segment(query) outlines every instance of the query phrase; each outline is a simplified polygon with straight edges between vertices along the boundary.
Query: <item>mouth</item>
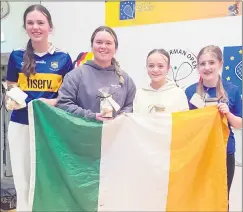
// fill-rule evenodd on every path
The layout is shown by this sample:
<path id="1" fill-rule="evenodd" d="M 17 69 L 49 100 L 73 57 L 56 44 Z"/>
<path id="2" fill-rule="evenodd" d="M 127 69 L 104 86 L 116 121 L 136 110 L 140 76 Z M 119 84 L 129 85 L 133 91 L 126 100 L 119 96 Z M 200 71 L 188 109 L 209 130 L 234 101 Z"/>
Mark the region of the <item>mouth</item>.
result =
<path id="1" fill-rule="evenodd" d="M 208 71 L 203 73 L 205 74 L 203 75 L 209 75 L 213 73 L 212 71 Z"/>
<path id="2" fill-rule="evenodd" d="M 163 75 L 160 74 L 152 74 L 153 77 L 159 77 Z"/>
<path id="3" fill-rule="evenodd" d="M 107 55 L 108 53 L 103 51 L 99 51 L 99 54 L 103 55 Z"/>
<path id="4" fill-rule="evenodd" d="M 42 35 L 43 34 L 38 32 L 34 32 L 31 34 L 35 37 L 38 37 Z"/>

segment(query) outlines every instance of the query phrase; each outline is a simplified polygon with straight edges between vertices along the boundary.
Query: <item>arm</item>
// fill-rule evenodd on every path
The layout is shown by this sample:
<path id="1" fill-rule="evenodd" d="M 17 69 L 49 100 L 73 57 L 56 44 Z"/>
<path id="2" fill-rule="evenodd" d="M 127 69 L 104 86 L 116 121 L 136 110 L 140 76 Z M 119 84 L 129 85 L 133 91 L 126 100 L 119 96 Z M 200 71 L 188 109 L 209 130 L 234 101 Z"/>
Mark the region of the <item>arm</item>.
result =
<path id="1" fill-rule="evenodd" d="M 138 90 L 135 95 L 135 97 L 133 103 L 133 113 L 139 113 L 139 105 L 138 107 L 139 103 L 138 98 L 139 100 Z"/>
<path id="2" fill-rule="evenodd" d="M 238 129 L 242 128 L 242 101 L 241 96 L 238 89 L 237 88 L 235 95 L 234 104 L 232 112 L 230 111 L 228 105 L 224 103 L 220 103 L 219 102 L 218 107 L 221 113 L 225 114 L 228 121 L 232 127 Z"/>
<path id="3" fill-rule="evenodd" d="M 133 103 L 135 96 L 136 92 L 136 88 L 135 84 L 132 79 L 128 76 L 127 77 L 127 81 L 128 79 L 127 86 L 128 86 L 127 91 L 128 91 L 126 95 L 126 99 L 124 105 L 121 109 L 119 113 L 119 114 L 124 113 L 132 113 L 133 111 Z"/>
<path id="4" fill-rule="evenodd" d="M 78 116 L 84 117 L 88 119 L 95 120 L 97 115 L 90 110 L 88 110 L 84 109 L 77 104 L 78 87 L 78 83 L 80 83 L 80 79 L 74 79 L 76 80 L 76 84 L 73 80 L 69 74 L 67 74 L 64 78 L 63 83 L 61 87 L 58 92 L 58 95 L 56 107 L 60 108 L 68 112 Z"/>
<path id="5" fill-rule="evenodd" d="M 40 98 L 38 99 L 45 103 L 51 106 L 56 106 L 57 102 L 57 98 L 51 99 L 44 98 Z"/>
<path id="6" fill-rule="evenodd" d="M 19 70 L 17 69 L 16 62 L 14 55 L 14 51 L 11 52 L 8 63 L 6 79 L 7 81 L 7 90 L 9 90 L 14 87 L 18 86 Z M 17 110 L 21 108 L 16 102 L 7 96 L 5 96 L 5 100 L 4 98 L 6 108 L 9 110 Z"/>
<path id="7" fill-rule="evenodd" d="M 67 56 L 67 60 L 64 71 L 63 76 L 63 77 L 72 70 L 74 69 L 74 67 L 72 61 L 72 60 L 69 54 Z"/>
<path id="8" fill-rule="evenodd" d="M 226 116 L 230 124 L 233 128 L 240 129 L 242 128 L 242 118 L 234 115 L 234 114 L 230 112 L 226 114 Z"/>
<path id="9" fill-rule="evenodd" d="M 7 81 L 7 87 L 10 88 L 14 86 L 17 86 L 18 85 L 19 71 L 17 68 L 16 64 L 16 60 L 14 56 L 14 51 L 12 51 L 12 53 L 10 55 L 8 63 L 6 79 Z"/>
<path id="10" fill-rule="evenodd" d="M 180 106 L 180 110 L 178 111 L 188 111 L 189 110 L 189 106 L 187 97 L 184 91 L 182 89 L 181 91 Z"/>

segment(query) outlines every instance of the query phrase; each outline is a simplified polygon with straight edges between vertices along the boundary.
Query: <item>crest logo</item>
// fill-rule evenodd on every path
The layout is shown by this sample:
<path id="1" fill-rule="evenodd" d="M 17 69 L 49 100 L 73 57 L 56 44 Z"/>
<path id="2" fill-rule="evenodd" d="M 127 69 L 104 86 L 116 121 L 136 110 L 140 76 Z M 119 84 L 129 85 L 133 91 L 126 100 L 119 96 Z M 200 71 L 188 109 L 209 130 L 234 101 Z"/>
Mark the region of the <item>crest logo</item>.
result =
<path id="1" fill-rule="evenodd" d="M 56 62 L 51 62 L 51 66 L 53 69 L 57 69 L 58 67 L 58 62 L 54 61 Z"/>
<path id="2" fill-rule="evenodd" d="M 242 81 L 242 61 L 240 61 L 235 68 L 235 73 L 236 75 L 239 79 L 240 80 Z"/>

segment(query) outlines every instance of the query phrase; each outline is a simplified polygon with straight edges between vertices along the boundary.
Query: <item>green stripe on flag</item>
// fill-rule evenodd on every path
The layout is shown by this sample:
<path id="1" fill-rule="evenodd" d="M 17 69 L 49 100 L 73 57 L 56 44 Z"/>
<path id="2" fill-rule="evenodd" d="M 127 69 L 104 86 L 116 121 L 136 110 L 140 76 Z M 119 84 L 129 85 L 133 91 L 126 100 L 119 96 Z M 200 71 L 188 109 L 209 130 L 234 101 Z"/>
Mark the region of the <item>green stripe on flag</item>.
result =
<path id="1" fill-rule="evenodd" d="M 69 114 L 57 108 L 51 107 L 39 101 L 32 101 L 33 111 L 36 154 L 36 170 L 34 195 L 33 206 L 33 211 L 97 211 L 98 204 L 99 184 L 101 145 L 102 127 L 101 123 L 92 122 Z"/>

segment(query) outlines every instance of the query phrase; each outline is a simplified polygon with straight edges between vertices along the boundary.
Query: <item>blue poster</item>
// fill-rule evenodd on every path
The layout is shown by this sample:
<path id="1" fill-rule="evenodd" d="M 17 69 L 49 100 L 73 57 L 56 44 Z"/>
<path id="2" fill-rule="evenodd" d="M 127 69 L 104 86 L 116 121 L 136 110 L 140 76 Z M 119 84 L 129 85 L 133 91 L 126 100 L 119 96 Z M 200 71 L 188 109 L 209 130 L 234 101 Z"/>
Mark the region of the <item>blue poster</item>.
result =
<path id="1" fill-rule="evenodd" d="M 224 47 L 224 53 L 223 51 L 224 57 L 224 64 L 222 76 L 223 80 L 225 80 L 229 81 L 238 86 L 239 89 L 241 94 L 242 94 L 242 46 L 232 46 L 230 47 Z"/>

